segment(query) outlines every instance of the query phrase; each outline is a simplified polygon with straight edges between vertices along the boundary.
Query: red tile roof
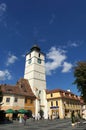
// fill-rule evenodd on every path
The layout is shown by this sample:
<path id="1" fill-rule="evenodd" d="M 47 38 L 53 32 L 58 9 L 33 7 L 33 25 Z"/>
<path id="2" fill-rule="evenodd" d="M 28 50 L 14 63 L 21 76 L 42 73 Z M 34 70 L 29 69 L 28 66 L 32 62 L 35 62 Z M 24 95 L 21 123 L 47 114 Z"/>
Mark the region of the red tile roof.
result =
<path id="1" fill-rule="evenodd" d="M 66 93 L 70 94 L 69 93 L 73 94 L 73 93 L 65 90 L 59 89 L 54 89 L 52 90 L 46 90 L 46 92 L 47 94 L 52 93 L 61 92 Z"/>
<path id="2" fill-rule="evenodd" d="M 67 98 L 76 100 L 80 100 L 79 96 L 76 95 L 69 91 L 58 89 L 55 89 L 51 90 L 46 90 L 46 93 L 49 94 L 53 93 L 60 92 L 61 98 Z"/>
<path id="3" fill-rule="evenodd" d="M 19 95 L 26 96 L 34 98 L 36 98 L 36 97 L 32 91 L 32 90 L 29 83 L 27 79 L 25 79 L 21 78 L 17 83 L 17 84 L 13 86 L 13 85 L 2 84 L 0 85 L 1 87 L 2 92 L 8 94 L 14 94 Z"/>

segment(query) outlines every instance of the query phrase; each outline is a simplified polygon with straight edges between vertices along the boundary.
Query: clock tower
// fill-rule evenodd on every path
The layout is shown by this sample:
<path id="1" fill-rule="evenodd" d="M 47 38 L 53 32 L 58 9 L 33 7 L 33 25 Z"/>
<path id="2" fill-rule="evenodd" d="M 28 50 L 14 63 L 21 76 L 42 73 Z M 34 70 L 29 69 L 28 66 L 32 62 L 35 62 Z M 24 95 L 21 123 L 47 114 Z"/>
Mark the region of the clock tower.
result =
<path id="1" fill-rule="evenodd" d="M 42 53 L 40 48 L 36 45 L 34 45 L 30 50 L 30 52 L 26 54 L 25 70 L 24 77 L 26 79 L 28 79 L 30 85 L 32 90 L 37 98 L 35 102 L 35 115 L 36 117 L 41 108 L 44 112 L 44 118 L 47 118 L 47 107 L 46 92 L 46 81 L 45 66 L 45 57 L 43 53 Z"/>

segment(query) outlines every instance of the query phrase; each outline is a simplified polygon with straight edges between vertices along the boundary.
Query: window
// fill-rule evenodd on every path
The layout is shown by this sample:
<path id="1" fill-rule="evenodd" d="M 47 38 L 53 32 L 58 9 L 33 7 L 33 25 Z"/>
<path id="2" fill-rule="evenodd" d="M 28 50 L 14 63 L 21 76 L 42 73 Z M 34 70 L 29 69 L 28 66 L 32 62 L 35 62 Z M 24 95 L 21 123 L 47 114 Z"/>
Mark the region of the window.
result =
<path id="1" fill-rule="evenodd" d="M 40 54 L 39 52 L 39 56 L 40 58 Z"/>
<path id="2" fill-rule="evenodd" d="M 31 59 L 29 59 L 28 61 L 29 65 L 31 63 Z"/>
<path id="3" fill-rule="evenodd" d="M 27 103 L 27 98 L 25 98 L 25 103 Z"/>
<path id="4" fill-rule="evenodd" d="M 6 98 L 6 102 L 10 102 L 10 98 Z"/>
<path id="5" fill-rule="evenodd" d="M 37 61 L 40 65 L 41 63 L 41 59 L 38 58 Z"/>
<path id="6" fill-rule="evenodd" d="M 58 101 L 56 101 L 56 106 L 58 106 Z"/>
<path id="7" fill-rule="evenodd" d="M 18 98 L 16 98 L 15 97 L 14 102 L 17 102 L 18 100 Z"/>
<path id="8" fill-rule="evenodd" d="M 51 97 L 53 97 L 53 94 L 51 92 Z"/>
<path id="9" fill-rule="evenodd" d="M 12 92 L 12 89 L 8 89 L 5 91 L 9 92 Z"/>
<path id="10" fill-rule="evenodd" d="M 53 101 L 51 101 L 51 106 L 53 106 Z"/>
<path id="11" fill-rule="evenodd" d="M 31 105 L 33 102 L 32 98 L 30 101 Z"/>

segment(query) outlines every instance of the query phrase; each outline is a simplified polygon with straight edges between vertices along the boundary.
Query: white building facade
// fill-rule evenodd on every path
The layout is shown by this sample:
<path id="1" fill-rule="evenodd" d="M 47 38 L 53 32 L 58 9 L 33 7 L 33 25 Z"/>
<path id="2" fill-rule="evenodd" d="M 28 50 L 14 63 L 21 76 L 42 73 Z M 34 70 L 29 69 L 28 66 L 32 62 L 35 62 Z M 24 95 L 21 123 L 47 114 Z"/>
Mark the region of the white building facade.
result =
<path id="1" fill-rule="evenodd" d="M 47 106 L 46 91 L 46 81 L 45 66 L 45 57 L 43 53 L 41 52 L 40 48 L 36 45 L 34 45 L 31 49 L 29 53 L 26 56 L 25 69 L 24 78 L 27 79 L 28 79 L 30 85 L 32 90 L 37 98 L 35 102 L 35 116 L 37 116 L 37 115 L 41 108 L 44 112 L 44 118 L 47 119 L 48 117 L 47 110 Z"/>

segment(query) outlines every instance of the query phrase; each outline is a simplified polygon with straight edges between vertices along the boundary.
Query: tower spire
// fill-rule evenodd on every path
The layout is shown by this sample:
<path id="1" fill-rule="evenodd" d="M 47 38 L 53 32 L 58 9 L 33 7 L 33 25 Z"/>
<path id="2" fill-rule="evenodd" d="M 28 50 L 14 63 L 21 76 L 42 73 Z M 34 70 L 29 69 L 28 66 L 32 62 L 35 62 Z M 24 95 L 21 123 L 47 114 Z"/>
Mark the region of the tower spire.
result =
<path id="1" fill-rule="evenodd" d="M 36 44 L 34 44 L 32 48 L 30 50 L 31 52 L 34 51 L 40 52 L 40 49 L 38 45 Z"/>

